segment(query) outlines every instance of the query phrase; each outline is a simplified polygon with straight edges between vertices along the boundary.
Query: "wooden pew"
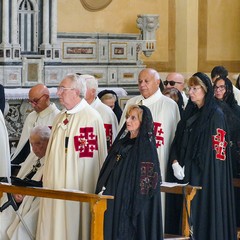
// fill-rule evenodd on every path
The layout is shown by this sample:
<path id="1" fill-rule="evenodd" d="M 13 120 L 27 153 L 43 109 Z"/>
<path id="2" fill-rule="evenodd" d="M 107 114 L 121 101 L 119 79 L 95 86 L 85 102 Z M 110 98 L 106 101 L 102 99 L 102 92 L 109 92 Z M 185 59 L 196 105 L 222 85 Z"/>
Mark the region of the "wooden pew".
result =
<path id="1" fill-rule="evenodd" d="M 100 196 L 95 194 L 90 194 L 67 190 L 55 190 L 43 188 L 23 187 L 14 186 L 10 184 L 0 183 L 0 196 L 2 198 L 3 192 L 7 193 L 27 195 L 39 197 L 67 200 L 83 202 L 87 202 L 90 204 L 91 218 L 91 240 L 104 240 L 103 233 L 103 227 L 104 213 L 107 208 L 107 200 L 115 198 L 112 196 L 108 196 L 104 195 Z"/>
<path id="2" fill-rule="evenodd" d="M 189 215 L 190 214 L 190 210 L 191 202 L 193 199 L 198 190 L 200 190 L 203 188 L 199 186 L 195 186 L 187 185 L 185 186 L 175 186 L 173 187 L 161 186 L 161 192 L 177 194 L 183 194 L 185 189 L 187 207 L 188 211 Z M 185 239 L 189 239 L 190 233 L 189 229 L 188 218 L 186 209 L 185 205 L 185 201 L 183 201 L 183 206 L 182 225 L 182 235 L 184 236 L 175 236 L 167 235 L 167 234 L 163 237 L 166 239 L 179 239 L 177 240 Z"/>

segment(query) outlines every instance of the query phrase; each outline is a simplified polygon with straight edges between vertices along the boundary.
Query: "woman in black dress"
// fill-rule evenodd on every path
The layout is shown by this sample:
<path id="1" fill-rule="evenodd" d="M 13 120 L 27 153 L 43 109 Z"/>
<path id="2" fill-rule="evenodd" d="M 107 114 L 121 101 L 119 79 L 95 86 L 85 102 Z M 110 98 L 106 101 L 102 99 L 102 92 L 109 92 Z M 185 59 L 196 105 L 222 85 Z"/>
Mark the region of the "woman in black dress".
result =
<path id="1" fill-rule="evenodd" d="M 220 77 L 215 80 L 214 85 L 214 94 L 217 101 L 220 106 L 225 114 L 229 129 L 230 133 L 230 146 L 232 162 L 233 178 L 240 178 L 240 106 L 238 105 L 233 92 L 233 86 L 231 81 L 227 78 L 222 78 Z M 238 204 L 240 200 L 240 191 L 239 187 L 234 189 L 235 196 L 236 216 L 237 226 L 240 227 L 240 205 Z"/>
<path id="2" fill-rule="evenodd" d="M 188 81 L 189 93 L 189 100 L 181 120 L 178 125 L 170 154 L 170 163 L 173 169 L 167 173 L 172 176 L 172 180 L 197 186 L 202 186 L 202 190 L 198 192 L 192 202 L 191 210 L 193 235 L 195 240 L 236 240 L 236 225 L 235 218 L 234 197 L 232 181 L 232 172 L 229 135 L 229 130 L 223 112 L 214 99 L 212 83 L 206 74 L 199 72 L 193 75 Z"/>
<path id="3" fill-rule="evenodd" d="M 156 144 L 153 129 L 153 120 L 149 109 L 145 106 L 131 105 L 128 109 L 126 116 L 126 122 L 119 133 L 107 157 L 101 170 L 96 189 L 96 193 L 103 192 L 104 195 L 114 195 L 114 200 L 108 202 L 108 207 L 105 213 L 104 224 L 104 240 L 128 240 L 132 239 L 141 240 L 156 240 L 163 239 L 162 224 L 160 184 L 161 182 L 160 168 L 156 148 Z"/>

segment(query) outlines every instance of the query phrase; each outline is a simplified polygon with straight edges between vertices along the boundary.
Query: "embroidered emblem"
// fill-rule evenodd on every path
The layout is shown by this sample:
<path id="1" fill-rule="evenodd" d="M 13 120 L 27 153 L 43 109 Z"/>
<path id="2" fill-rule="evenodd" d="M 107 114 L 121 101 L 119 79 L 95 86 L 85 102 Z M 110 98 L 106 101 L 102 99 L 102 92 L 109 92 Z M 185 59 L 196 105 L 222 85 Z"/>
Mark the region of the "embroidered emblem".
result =
<path id="1" fill-rule="evenodd" d="M 156 139 L 156 148 L 160 147 L 160 146 L 164 145 L 164 138 L 163 134 L 164 134 L 163 130 L 161 126 L 162 126 L 162 124 L 157 122 L 154 122 L 154 132 Z"/>
<path id="2" fill-rule="evenodd" d="M 80 128 L 80 135 L 78 136 L 74 136 L 74 142 L 75 150 L 78 151 L 79 151 L 79 157 L 93 157 L 94 150 L 98 150 L 98 146 L 97 137 L 93 132 L 93 127 L 87 127 L 85 128 Z"/>
<path id="3" fill-rule="evenodd" d="M 70 122 L 69 121 L 68 118 L 70 114 L 67 114 L 67 112 L 65 112 L 65 118 L 63 122 L 65 126 L 66 125 Z"/>
<path id="4" fill-rule="evenodd" d="M 69 121 L 67 118 L 63 121 L 64 125 L 67 125 Z"/>
<path id="5" fill-rule="evenodd" d="M 142 162 L 141 165 L 141 169 L 140 186 L 140 191 L 142 195 L 147 195 L 152 189 L 156 189 L 158 181 L 158 173 L 156 172 L 154 172 L 154 164 L 150 162 Z"/>
<path id="6" fill-rule="evenodd" d="M 226 131 L 222 130 L 224 129 L 217 128 L 217 134 L 212 136 L 213 149 L 216 151 L 216 159 L 223 160 L 227 159 L 226 158 L 226 150 L 227 142 L 225 140 Z"/>
<path id="7" fill-rule="evenodd" d="M 105 131 L 106 135 L 107 143 L 108 148 L 112 146 L 112 124 L 104 124 Z"/>

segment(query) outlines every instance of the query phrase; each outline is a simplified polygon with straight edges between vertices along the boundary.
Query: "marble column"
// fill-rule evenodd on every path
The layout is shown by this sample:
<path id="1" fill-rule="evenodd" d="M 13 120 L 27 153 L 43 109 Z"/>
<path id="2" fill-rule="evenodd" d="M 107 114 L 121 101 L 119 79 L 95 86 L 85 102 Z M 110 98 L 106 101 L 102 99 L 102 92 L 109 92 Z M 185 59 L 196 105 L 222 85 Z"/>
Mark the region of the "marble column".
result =
<path id="1" fill-rule="evenodd" d="M 12 1 L 12 7 L 11 5 L 12 10 L 11 23 L 11 33 L 12 45 L 14 45 L 18 44 L 17 30 L 18 26 L 17 21 L 17 17 L 18 13 L 17 8 L 17 1 Z"/>
<path id="2" fill-rule="evenodd" d="M 43 46 L 48 46 L 49 44 L 49 0 L 44 0 L 43 3 Z"/>
<path id="3" fill-rule="evenodd" d="M 12 11 L 11 20 L 11 34 L 12 52 L 12 59 L 16 60 L 20 60 L 20 46 L 17 34 L 18 34 L 18 20 L 17 22 L 18 16 L 18 5 L 17 1 L 12 1 L 11 7 Z"/>
<path id="4" fill-rule="evenodd" d="M 51 44 L 53 45 L 57 43 L 57 0 L 52 0 L 51 13 Z"/>
<path id="5" fill-rule="evenodd" d="M 9 34 L 8 36 L 9 28 L 9 1 L 7 0 L 3 0 L 3 9 L 2 26 L 2 44 L 9 44 Z"/>

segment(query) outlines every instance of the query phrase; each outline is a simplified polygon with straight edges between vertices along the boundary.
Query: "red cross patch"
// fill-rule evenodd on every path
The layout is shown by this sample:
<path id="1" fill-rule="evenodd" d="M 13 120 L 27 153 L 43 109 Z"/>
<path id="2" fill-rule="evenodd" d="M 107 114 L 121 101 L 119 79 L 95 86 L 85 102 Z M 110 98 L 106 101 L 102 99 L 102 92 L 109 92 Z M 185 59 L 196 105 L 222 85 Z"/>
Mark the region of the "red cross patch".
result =
<path id="1" fill-rule="evenodd" d="M 154 172 L 154 164 L 151 162 L 142 162 L 141 165 L 141 172 L 140 187 L 140 191 L 142 195 L 144 195 L 148 194 L 150 190 L 155 189 L 156 189 L 158 180 L 158 173 L 156 172 Z"/>
<path id="2" fill-rule="evenodd" d="M 98 150 L 98 146 L 97 137 L 93 132 L 93 127 L 88 127 L 84 128 L 80 128 L 80 135 L 78 136 L 74 136 L 74 142 L 75 150 L 78 151 L 79 151 L 79 157 L 93 157 L 93 154 L 94 150 Z"/>
<path id="3" fill-rule="evenodd" d="M 224 129 L 217 128 L 217 134 L 212 136 L 213 149 L 216 151 L 216 159 L 223 160 L 227 159 L 226 158 L 226 150 L 227 142 L 225 140 L 226 131 L 222 130 Z"/>
<path id="4" fill-rule="evenodd" d="M 113 136 L 112 129 L 112 124 L 104 124 L 104 125 L 106 136 L 108 148 L 112 146 L 112 134 Z"/>
<path id="5" fill-rule="evenodd" d="M 163 134 L 164 134 L 163 130 L 161 126 L 162 126 L 162 124 L 157 122 L 154 122 L 154 132 L 156 139 L 156 148 L 160 147 L 160 146 L 164 145 L 164 138 Z"/>

